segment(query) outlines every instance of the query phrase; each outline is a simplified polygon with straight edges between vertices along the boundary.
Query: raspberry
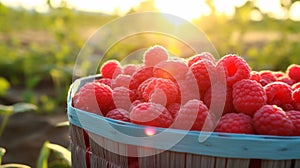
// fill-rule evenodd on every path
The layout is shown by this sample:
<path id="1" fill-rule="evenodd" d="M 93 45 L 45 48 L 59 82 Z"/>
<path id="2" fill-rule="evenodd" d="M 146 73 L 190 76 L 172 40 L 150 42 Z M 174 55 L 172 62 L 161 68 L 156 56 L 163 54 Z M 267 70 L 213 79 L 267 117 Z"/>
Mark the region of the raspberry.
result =
<path id="1" fill-rule="evenodd" d="M 134 90 L 138 89 L 139 85 L 147 79 L 151 77 L 153 77 L 153 67 L 147 67 L 143 66 L 141 67 L 132 75 L 131 80 L 129 84 L 129 89 Z"/>
<path id="2" fill-rule="evenodd" d="M 248 79 L 253 80 L 259 82 L 261 81 L 261 77 L 258 72 L 254 71 L 251 71 L 250 74 L 250 78 Z"/>
<path id="3" fill-rule="evenodd" d="M 145 103 L 141 103 L 134 107 L 133 107 L 131 112 L 130 113 L 130 119 L 133 123 L 138 124 L 149 126 L 153 126 L 166 128 L 170 126 L 172 124 L 173 120 L 172 116 L 171 115 L 165 107 L 159 104 L 154 103 L 150 102 L 143 102 Z"/>
<path id="4" fill-rule="evenodd" d="M 119 62 L 116 60 L 110 60 L 106 62 L 101 66 L 100 71 L 101 75 L 102 73 L 102 77 L 107 78 L 111 78 L 111 79 L 116 76 L 122 73 L 122 69 Z"/>
<path id="5" fill-rule="evenodd" d="M 276 79 L 280 78 L 281 77 L 285 76 L 285 73 L 281 71 L 274 71 L 276 72 L 272 72 Z"/>
<path id="6" fill-rule="evenodd" d="M 253 122 L 251 117 L 248 115 L 241 113 L 228 113 L 224 115 L 223 115 L 219 121 L 216 127 L 215 131 L 218 132 L 234 133 L 247 134 L 254 134 Z"/>
<path id="7" fill-rule="evenodd" d="M 107 112 L 114 108 L 114 106 L 112 96 L 112 91 L 110 87 L 106 85 L 101 83 L 92 82 L 84 85 L 74 97 L 73 102 L 74 107 L 83 110 L 97 114 L 105 116 Z"/>
<path id="8" fill-rule="evenodd" d="M 288 84 L 281 82 L 273 82 L 268 84 L 264 87 L 264 88 L 266 92 L 267 98 L 267 104 L 280 106 L 281 107 L 286 104 L 291 104 L 292 102 L 292 92 L 291 88 Z"/>
<path id="9" fill-rule="evenodd" d="M 232 101 L 232 88 L 230 87 L 225 87 L 227 86 L 219 82 L 215 84 L 210 88 L 209 88 L 205 94 L 204 99 L 204 103 L 209 107 L 211 112 L 215 114 L 217 116 L 221 116 L 222 114 L 231 113 L 235 111 Z M 225 104 L 223 106 L 223 109 L 219 109 L 221 104 Z M 213 103 L 214 107 L 210 108 L 212 102 L 213 100 Z M 212 88 L 213 90 L 213 97 L 212 94 Z"/>
<path id="10" fill-rule="evenodd" d="M 232 91 L 233 99 L 233 104 L 235 108 L 238 112 L 247 114 L 252 116 L 256 111 L 266 104 L 267 99 L 265 91 L 261 84 L 255 81 L 248 79 L 243 79 L 233 85 L 233 93 Z"/>
<path id="11" fill-rule="evenodd" d="M 190 70 L 187 74 L 186 79 L 184 80 L 179 80 L 177 81 L 177 85 L 179 90 L 178 91 L 179 93 L 176 102 L 183 104 L 184 104 L 188 101 L 193 99 L 197 99 L 202 100 L 201 96 L 203 96 L 204 95 L 200 95 L 199 92 L 198 85 L 196 80 L 194 77 L 190 77 L 190 76 L 194 76 Z"/>
<path id="12" fill-rule="evenodd" d="M 300 82 L 300 65 L 293 64 L 291 65 L 287 68 L 287 72 L 286 72 L 290 78 L 296 81 L 296 82 Z"/>
<path id="13" fill-rule="evenodd" d="M 291 86 L 294 84 L 294 80 L 293 80 L 287 76 L 285 75 L 286 76 L 282 76 L 278 78 L 277 77 L 277 81 L 280 81 L 285 83 Z"/>
<path id="14" fill-rule="evenodd" d="M 112 79 L 108 78 L 102 78 L 94 81 L 97 82 L 105 84 L 110 87 L 112 86 Z"/>
<path id="15" fill-rule="evenodd" d="M 295 103 L 300 103 L 300 88 L 297 89 L 292 92 L 292 98 Z"/>
<path id="16" fill-rule="evenodd" d="M 264 135 L 271 135 L 288 136 L 292 135 L 294 132 L 295 128 L 292 121 L 281 108 L 275 105 L 265 105 L 259 109 L 253 116 L 254 126 L 256 133 Z"/>
<path id="17" fill-rule="evenodd" d="M 300 136 L 300 111 L 292 110 L 291 111 L 287 111 L 286 114 L 290 119 L 290 121 L 291 119 L 295 128 L 294 134 L 292 135 L 299 136 Z"/>
<path id="18" fill-rule="evenodd" d="M 135 73 L 138 68 L 138 66 L 133 64 L 126 64 L 128 65 L 124 66 L 123 70 L 123 74 L 127 75 L 131 75 L 130 76 L 134 73 Z"/>
<path id="19" fill-rule="evenodd" d="M 173 118 L 177 118 L 176 117 L 180 109 L 181 105 L 178 103 L 172 103 L 170 104 L 166 107 L 169 112 L 172 116 Z"/>
<path id="20" fill-rule="evenodd" d="M 191 130 L 195 130 L 202 131 L 200 130 L 207 131 L 212 131 L 214 126 L 214 122 L 213 118 L 209 112 L 206 105 L 201 101 L 196 99 L 192 99 L 194 100 L 190 100 L 180 108 L 180 109 L 173 125 L 173 128 L 180 129 Z"/>
<path id="21" fill-rule="evenodd" d="M 273 71 L 264 70 L 266 71 L 261 71 L 259 72 L 261 79 L 260 84 L 261 82 L 262 86 L 264 86 L 268 84 L 276 81 L 276 78 L 272 72 Z"/>
<path id="22" fill-rule="evenodd" d="M 218 72 L 224 72 L 226 76 L 227 85 L 230 86 L 231 86 L 235 83 L 243 79 L 249 79 L 250 75 L 250 68 L 245 60 L 238 56 L 233 54 L 231 54 L 223 57 L 219 60 L 217 64 L 217 68 Z M 221 75 L 223 74 L 221 73 L 220 73 Z"/>
<path id="23" fill-rule="evenodd" d="M 214 77 L 217 75 L 215 75 L 216 73 L 214 64 L 210 61 L 204 60 L 202 60 L 195 63 L 190 67 L 192 71 L 194 76 L 190 76 L 190 77 L 194 77 L 197 80 L 198 88 L 200 92 L 200 94 L 206 91 L 211 85 L 211 83 L 215 81 Z"/>
<path id="24" fill-rule="evenodd" d="M 294 83 L 291 87 L 291 88 L 293 91 L 299 88 L 300 88 L 300 82 L 296 82 L 298 83 Z"/>
<path id="25" fill-rule="evenodd" d="M 212 54 L 208 52 L 203 52 L 199 54 L 193 56 L 188 59 L 188 67 L 190 67 L 195 63 L 201 60 L 205 60 L 212 61 L 214 63 L 216 63 L 216 61 Z"/>
<path id="26" fill-rule="evenodd" d="M 135 95 L 133 91 L 128 89 L 129 88 L 123 87 L 117 87 L 112 90 L 113 99 L 114 103 L 117 108 L 121 108 L 127 110 L 131 107 L 131 105 L 135 98 Z"/>
<path id="27" fill-rule="evenodd" d="M 106 117 L 109 118 L 122 121 L 129 122 L 130 122 L 129 116 L 129 112 L 126 110 L 119 108 L 115 108 L 117 109 L 114 109 L 110 111 L 106 114 Z"/>
<path id="28" fill-rule="evenodd" d="M 180 60 L 166 60 L 168 61 L 163 61 L 159 63 L 154 67 L 153 71 L 154 77 L 169 79 L 175 82 L 178 80 L 183 79 L 185 78 L 186 74 L 188 71 L 188 67 L 185 62 L 184 62 Z"/>
<path id="29" fill-rule="evenodd" d="M 112 88 L 114 88 L 122 86 L 128 88 L 129 86 L 129 84 L 131 80 L 131 76 L 123 74 L 119 74 L 116 78 L 112 79 Z"/>
<path id="30" fill-rule="evenodd" d="M 142 100 L 144 101 L 143 94 L 144 91 L 147 86 L 148 86 L 149 82 L 153 80 L 155 78 L 153 77 L 149 77 L 151 78 L 147 79 L 141 83 L 136 91 L 136 95 L 137 99 Z"/>
<path id="31" fill-rule="evenodd" d="M 145 66 L 149 67 L 153 67 L 154 66 L 160 62 L 167 60 L 168 60 L 168 54 L 167 50 L 164 47 L 157 45 L 154 46 L 149 48 L 144 54 L 144 62 Z"/>
<path id="32" fill-rule="evenodd" d="M 142 95 L 145 101 L 151 101 L 157 103 L 163 104 L 164 105 L 172 103 L 177 99 L 178 91 L 178 89 L 175 83 L 168 79 L 158 78 L 152 78 L 145 87 Z"/>

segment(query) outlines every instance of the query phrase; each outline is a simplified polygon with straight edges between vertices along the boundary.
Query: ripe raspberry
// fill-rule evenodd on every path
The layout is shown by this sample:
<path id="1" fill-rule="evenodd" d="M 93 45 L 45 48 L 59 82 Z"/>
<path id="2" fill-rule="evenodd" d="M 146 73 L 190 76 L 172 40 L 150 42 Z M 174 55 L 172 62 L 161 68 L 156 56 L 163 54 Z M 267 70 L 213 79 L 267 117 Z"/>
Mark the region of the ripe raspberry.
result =
<path id="1" fill-rule="evenodd" d="M 134 107 L 141 103 L 143 103 L 143 101 L 139 100 L 134 100 L 131 105 L 131 106 L 128 111 L 131 112 L 133 108 Z"/>
<path id="2" fill-rule="evenodd" d="M 145 66 L 149 67 L 153 67 L 154 66 L 160 62 L 167 60 L 168 60 L 168 54 L 167 50 L 164 47 L 157 45 L 154 46 L 149 48 L 144 54 L 144 62 Z"/>
<path id="3" fill-rule="evenodd" d="M 167 109 L 174 119 L 175 119 L 180 109 L 181 105 L 182 104 L 176 103 L 172 103 L 170 104 L 166 107 Z"/>
<path id="4" fill-rule="evenodd" d="M 285 76 L 285 73 L 281 71 L 274 71 L 276 72 L 272 72 L 276 79 L 280 78 L 281 77 Z"/>
<path id="5" fill-rule="evenodd" d="M 175 82 L 178 80 L 184 79 L 188 71 L 188 67 L 185 62 L 184 62 L 180 60 L 166 60 L 168 61 L 163 61 L 159 63 L 154 67 L 153 71 L 154 77 L 169 79 Z"/>
<path id="6" fill-rule="evenodd" d="M 147 79 L 153 77 L 153 67 L 147 67 L 143 66 L 141 67 L 132 75 L 131 80 L 129 84 L 129 89 L 134 90 L 138 89 L 139 85 Z"/>
<path id="7" fill-rule="evenodd" d="M 214 64 L 210 61 L 205 60 L 201 60 L 193 64 L 190 68 L 193 73 L 194 76 L 190 76 L 197 80 L 198 88 L 200 92 L 200 94 L 206 91 L 211 85 L 215 80 L 216 73 Z"/>
<path id="8" fill-rule="evenodd" d="M 247 114 L 252 116 L 256 111 L 266 104 L 267 99 L 265 91 L 261 84 L 255 81 L 248 79 L 243 79 L 233 85 L 233 93 L 232 91 L 233 99 L 233 104 L 235 108 L 238 112 Z"/>
<path id="9" fill-rule="evenodd" d="M 203 52 L 199 54 L 193 56 L 188 59 L 188 67 L 190 67 L 195 63 L 201 60 L 205 60 L 212 61 L 215 65 L 216 61 L 212 54 L 208 52 Z"/>
<path id="10" fill-rule="evenodd" d="M 241 113 L 228 113 L 224 115 L 223 115 L 219 121 L 216 127 L 215 131 L 218 132 L 234 133 L 247 134 L 254 134 L 253 122 L 251 117 L 248 115 Z"/>
<path id="11" fill-rule="evenodd" d="M 151 78 L 147 79 L 141 83 L 136 91 L 135 90 L 136 95 L 136 99 L 138 99 L 144 101 L 145 101 L 143 97 L 143 93 L 145 89 L 148 85 L 150 82 L 151 81 L 155 78 L 153 77 L 149 77 Z"/>
<path id="12" fill-rule="evenodd" d="M 138 66 L 133 64 L 126 64 L 128 65 L 124 66 L 123 70 L 123 74 L 127 75 L 131 75 L 130 76 L 134 73 L 135 73 L 138 68 Z"/>
<path id="13" fill-rule="evenodd" d="M 123 87 L 117 87 L 112 90 L 113 99 L 114 103 L 117 108 L 121 108 L 127 110 L 129 110 L 135 98 L 135 95 L 133 91 L 128 89 L 129 88 Z"/>
<path id="14" fill-rule="evenodd" d="M 114 108 L 114 106 L 112 96 L 112 91 L 110 87 L 104 84 L 95 82 L 91 82 L 84 85 L 74 97 L 73 102 L 74 107 L 79 109 L 97 114 L 105 116 L 107 112 Z"/>
<path id="15" fill-rule="evenodd" d="M 146 101 L 150 101 L 164 105 L 172 103 L 177 99 L 178 93 L 178 89 L 175 83 L 168 79 L 158 78 L 152 78 L 145 87 L 142 95 L 144 100 Z"/>
<path id="16" fill-rule="evenodd" d="M 261 81 L 261 77 L 258 72 L 254 71 L 251 71 L 250 74 L 250 78 L 248 79 L 253 80 L 259 82 Z"/>
<path id="17" fill-rule="evenodd" d="M 291 119 L 295 128 L 295 131 L 293 135 L 296 136 L 300 136 L 300 111 L 292 110 L 291 111 L 287 111 L 286 114 L 290 119 L 290 121 Z"/>
<path id="18" fill-rule="evenodd" d="M 120 65 L 119 61 L 115 60 L 110 60 L 106 62 L 101 66 L 100 71 L 101 74 L 103 78 L 111 78 L 111 79 L 118 75 L 122 73 L 122 69 Z"/>
<path id="19" fill-rule="evenodd" d="M 110 111 L 106 114 L 106 117 L 109 118 L 122 121 L 129 122 L 130 122 L 129 116 L 129 112 L 126 110 L 119 108 L 115 108 L 117 109 L 114 109 Z"/>
<path id="20" fill-rule="evenodd" d="M 181 107 L 175 120 L 173 126 L 173 128 L 180 129 L 189 130 L 208 131 L 212 131 L 214 126 L 214 122 L 213 118 L 209 112 L 206 105 L 201 101 L 196 99 L 194 99 L 189 101 Z"/>
<path id="21" fill-rule="evenodd" d="M 291 87 L 291 88 L 293 91 L 299 88 L 300 88 L 300 82 L 296 82 L 298 83 L 294 83 Z"/>
<path id="22" fill-rule="evenodd" d="M 292 98 L 295 103 L 300 103 L 300 88 L 297 89 L 292 92 Z"/>
<path id="23" fill-rule="evenodd" d="M 217 64 L 217 68 L 218 72 L 224 72 L 226 76 L 227 85 L 230 86 L 231 86 L 235 83 L 243 79 L 249 79 L 250 75 L 250 68 L 247 63 L 244 59 L 236 55 L 232 54 L 222 57 Z"/>
<path id="24" fill-rule="evenodd" d="M 293 134 L 295 129 L 293 123 L 286 114 L 281 108 L 275 105 L 265 105 L 259 109 L 253 116 L 254 126 L 256 133 L 264 135 L 274 135 L 285 136 L 289 136 Z"/>
<path id="25" fill-rule="evenodd" d="M 291 88 L 288 84 L 281 82 L 273 82 L 268 84 L 264 87 L 264 88 L 266 92 L 267 98 L 267 104 L 274 105 L 276 105 L 282 107 L 286 104 L 292 104 L 292 92 Z"/>
<path id="26" fill-rule="evenodd" d="M 276 77 L 274 75 L 272 71 L 266 70 L 265 71 L 261 71 L 259 72 L 261 79 L 260 84 L 261 82 L 262 86 L 264 86 L 268 84 L 276 81 Z"/>
<path id="27" fill-rule="evenodd" d="M 296 81 L 296 82 L 300 82 L 300 65 L 292 64 L 287 68 L 287 72 L 286 72 L 290 78 Z"/>
<path id="28" fill-rule="evenodd" d="M 177 102 L 183 105 L 184 104 L 188 101 L 194 99 L 204 100 L 203 99 L 202 97 L 205 96 L 202 94 L 201 96 L 199 93 L 199 88 L 196 80 L 194 77 L 193 73 L 190 70 L 187 74 L 186 79 L 184 80 L 179 80 L 177 81 L 177 85 L 179 90 L 178 91 L 179 93 L 176 102 Z M 190 77 L 191 76 L 193 77 Z"/>
<path id="29" fill-rule="evenodd" d="M 278 76 L 277 81 L 279 81 L 283 82 L 291 86 L 294 84 L 294 80 L 293 80 L 287 76 L 286 75 L 284 76 L 279 77 Z"/>
<path id="30" fill-rule="evenodd" d="M 165 107 L 159 104 L 154 103 L 150 102 L 143 102 L 145 103 L 141 103 L 134 107 L 133 107 L 131 112 L 130 113 L 130 119 L 133 123 L 138 124 L 149 126 L 153 126 L 166 128 L 170 126 L 172 124 L 173 120 L 172 116 L 171 115 Z"/>
<path id="31" fill-rule="evenodd" d="M 94 81 L 96 82 L 105 84 L 110 87 L 112 86 L 112 79 L 108 78 L 102 78 Z"/>
<path id="32" fill-rule="evenodd" d="M 131 80 L 131 76 L 122 74 L 118 74 L 120 75 L 116 76 L 116 78 L 112 79 L 112 88 L 114 88 L 122 86 L 128 88 L 129 86 L 129 84 Z"/>

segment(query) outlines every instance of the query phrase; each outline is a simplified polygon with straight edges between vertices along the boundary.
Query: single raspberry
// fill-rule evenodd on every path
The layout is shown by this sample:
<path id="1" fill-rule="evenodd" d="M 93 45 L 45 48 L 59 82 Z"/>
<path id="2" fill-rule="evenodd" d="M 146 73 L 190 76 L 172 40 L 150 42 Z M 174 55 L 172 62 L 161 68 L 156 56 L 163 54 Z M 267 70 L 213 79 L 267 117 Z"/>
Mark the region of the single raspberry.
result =
<path id="1" fill-rule="evenodd" d="M 253 80 L 259 82 L 261 81 L 261 77 L 259 73 L 255 71 L 251 71 L 250 74 L 250 78 L 248 79 Z"/>
<path id="2" fill-rule="evenodd" d="M 151 101 L 157 103 L 163 104 L 164 105 L 172 103 L 177 99 L 178 93 L 178 89 L 175 83 L 168 79 L 158 78 L 152 78 L 149 82 L 145 87 L 142 95 L 145 101 Z"/>
<path id="3" fill-rule="evenodd" d="M 134 107 L 133 107 L 131 112 L 130 113 L 130 119 L 132 123 L 139 124 L 149 126 L 153 126 L 166 128 L 170 126 L 172 124 L 173 120 L 172 116 L 171 115 L 165 107 L 159 104 L 154 103 L 150 102 L 143 102 L 145 103 L 141 103 Z"/>
<path id="4" fill-rule="evenodd" d="M 84 85 L 79 91 L 76 95 L 73 100 L 73 103 L 74 107 L 83 110 L 97 114 L 105 116 L 107 112 L 114 108 L 114 106 L 112 96 L 112 91 L 110 87 L 104 84 L 95 82 L 91 82 Z"/>
<path id="5" fill-rule="evenodd" d="M 185 62 L 184 62 L 181 60 L 167 60 L 159 63 L 154 67 L 153 72 L 154 77 L 169 79 L 175 82 L 178 80 L 184 79 L 188 71 L 188 67 Z"/>
<path id="6" fill-rule="evenodd" d="M 231 113 L 235 111 L 232 101 L 232 88 L 227 86 L 223 84 L 218 82 L 219 83 L 215 83 L 211 88 L 209 88 L 205 94 L 204 98 L 204 102 L 210 110 L 213 113 L 217 116 L 221 116 L 222 114 Z M 211 103 L 214 106 L 212 107 L 211 108 Z M 213 93 L 212 95 L 212 91 L 213 89 Z M 224 109 L 219 109 L 222 108 Z"/>
<path id="7" fill-rule="evenodd" d="M 129 112 L 126 110 L 119 108 L 115 108 L 117 109 L 114 109 L 110 111 L 106 114 L 106 117 L 109 118 L 122 121 L 129 122 L 130 122 L 129 116 Z"/>
<path id="8" fill-rule="evenodd" d="M 248 79 L 243 79 L 233 85 L 233 89 L 232 93 L 233 99 L 233 104 L 237 112 L 244 113 L 252 116 L 254 113 L 264 105 L 265 105 L 267 100 L 266 93 L 264 89 L 261 84 L 255 81 Z"/>
<path id="9" fill-rule="evenodd" d="M 143 66 L 141 67 L 132 75 L 131 80 L 129 84 L 129 89 L 134 90 L 138 89 L 139 85 L 147 79 L 153 77 L 153 67 L 147 67 Z"/>
<path id="10" fill-rule="evenodd" d="M 110 87 L 112 86 L 112 79 L 108 78 L 102 78 L 94 81 L 97 82 L 105 84 Z"/>
<path id="11" fill-rule="evenodd" d="M 281 82 L 274 82 L 267 84 L 264 88 L 266 92 L 267 98 L 267 104 L 280 106 L 281 107 L 286 104 L 292 104 L 292 92 L 291 88 L 288 84 Z"/>
<path id="12" fill-rule="evenodd" d="M 122 86 L 128 88 L 129 88 L 129 84 L 131 80 L 131 76 L 123 74 L 118 74 L 120 75 L 116 76 L 116 78 L 112 79 L 112 88 L 114 88 Z"/>
<path id="13" fill-rule="evenodd" d="M 118 75 L 122 73 L 122 69 L 120 65 L 119 61 L 115 60 L 110 60 L 106 62 L 101 66 L 100 71 L 101 74 L 103 78 L 111 78 L 111 79 Z"/>
<path id="14" fill-rule="evenodd" d="M 189 101 L 181 107 L 176 118 L 172 127 L 178 129 L 190 130 L 207 131 L 212 131 L 214 126 L 214 120 L 212 116 L 209 112 L 207 107 L 202 101 L 195 99 Z"/>
<path id="15" fill-rule="evenodd" d="M 171 115 L 173 115 L 171 116 L 175 119 L 181 107 L 181 104 L 177 103 L 172 103 L 170 104 L 166 107 Z"/>
<path id="16" fill-rule="evenodd" d="M 297 89 L 292 92 L 292 98 L 295 103 L 300 103 L 300 88 Z"/>
<path id="17" fill-rule="evenodd" d="M 118 87 L 114 88 L 112 92 L 113 98 L 114 103 L 117 108 L 121 108 L 127 110 L 129 110 L 133 101 L 135 100 L 135 95 L 133 91 L 128 89 L 128 88 L 121 86 L 123 87 Z"/>
<path id="18" fill-rule="evenodd" d="M 251 70 L 246 61 L 242 58 L 238 56 L 233 54 L 230 54 L 223 57 L 219 60 L 217 64 L 217 68 L 218 72 L 222 75 L 222 72 L 225 73 L 227 84 L 228 86 L 232 86 L 235 83 L 243 79 L 249 79 Z"/>
<path id="19" fill-rule="evenodd" d="M 208 52 L 202 52 L 202 53 L 195 55 L 189 58 L 188 59 L 188 67 L 190 67 L 195 63 L 201 60 L 205 60 L 212 61 L 214 63 L 216 63 L 216 61 L 212 54 Z"/>
<path id="20" fill-rule="evenodd" d="M 260 71 L 259 73 L 261 78 L 260 82 L 262 85 L 263 86 L 267 85 L 268 84 L 276 81 L 276 77 L 274 76 L 273 72 L 268 70 L 263 70 L 265 71 Z"/>
<path id="21" fill-rule="evenodd" d="M 296 82 L 300 82 L 300 65 L 292 64 L 287 68 L 287 72 L 286 72 L 290 78 L 296 81 Z"/>
<path id="22" fill-rule="evenodd" d="M 193 64 L 190 68 L 193 73 L 194 76 L 189 76 L 196 79 L 197 80 L 198 88 L 200 92 L 200 94 L 204 93 L 211 85 L 211 83 L 214 83 L 216 74 L 215 67 L 215 65 L 210 61 L 205 60 L 201 60 Z"/>
<path id="23" fill-rule="evenodd" d="M 298 83 L 294 83 L 291 87 L 291 88 L 293 91 L 299 88 L 300 88 L 300 82 L 296 82 Z"/>
<path id="24" fill-rule="evenodd" d="M 123 69 L 123 74 L 127 75 L 131 75 L 130 76 L 137 71 L 137 70 L 139 66 L 134 64 L 128 64 L 124 66 Z"/>
<path id="25" fill-rule="evenodd" d="M 223 115 L 219 121 L 216 127 L 215 131 L 218 132 L 234 133 L 247 134 L 254 134 L 253 122 L 251 117 L 248 115 L 241 113 L 228 113 L 224 115 Z"/>
<path id="26" fill-rule="evenodd" d="M 295 131 L 293 135 L 298 136 L 300 136 L 300 111 L 292 110 L 291 111 L 287 111 L 286 114 L 290 119 L 290 121 L 291 119 L 295 128 Z"/>
<path id="27" fill-rule="evenodd" d="M 156 46 L 150 47 L 146 52 L 145 50 L 144 57 L 144 62 L 145 66 L 149 67 L 153 67 L 154 66 L 160 62 L 167 60 L 168 60 L 168 54 L 167 50 L 163 47 L 158 45 L 154 45 Z"/>
<path id="28" fill-rule="evenodd" d="M 288 136 L 293 135 L 295 128 L 292 121 L 281 108 L 275 105 L 265 105 L 259 109 L 253 116 L 254 128 L 256 132 L 256 133 L 264 135 L 271 135 Z"/>

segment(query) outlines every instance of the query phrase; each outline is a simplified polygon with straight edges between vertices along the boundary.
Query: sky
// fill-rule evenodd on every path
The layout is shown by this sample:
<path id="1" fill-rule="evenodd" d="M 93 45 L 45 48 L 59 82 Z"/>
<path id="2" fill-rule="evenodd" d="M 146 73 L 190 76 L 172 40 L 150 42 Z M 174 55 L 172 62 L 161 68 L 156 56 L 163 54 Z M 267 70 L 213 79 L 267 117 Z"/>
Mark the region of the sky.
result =
<path id="1" fill-rule="evenodd" d="M 186 19 L 190 20 L 198 17 L 201 15 L 209 14 L 210 11 L 204 0 L 181 0 L 177 1 L 167 0 L 156 0 L 155 3 L 156 8 L 163 12 L 173 14 Z M 128 12 L 132 7 L 139 5 L 140 2 L 145 1 L 143 0 L 82 0 L 66 0 L 71 7 L 79 10 L 97 12 L 102 12 L 106 13 L 111 14 L 117 11 L 121 14 Z M 39 12 L 43 12 L 47 10 L 46 0 L 0 0 L 3 4 L 15 7 L 20 7 L 28 9 L 33 9 Z M 280 4 L 280 0 L 274 0 L 270 1 L 264 0 L 256 0 L 256 2 L 259 7 L 263 12 L 268 13 L 276 18 L 285 18 L 284 11 Z M 245 2 L 245 0 L 215 0 L 216 8 L 219 13 L 223 13 L 231 16 L 234 12 L 234 7 L 243 5 Z M 290 14 L 290 18 L 300 21 L 300 2 L 297 2 L 292 8 Z M 53 0 L 51 1 L 54 5 L 59 4 L 61 0 Z M 258 13 L 252 15 L 259 18 Z"/>

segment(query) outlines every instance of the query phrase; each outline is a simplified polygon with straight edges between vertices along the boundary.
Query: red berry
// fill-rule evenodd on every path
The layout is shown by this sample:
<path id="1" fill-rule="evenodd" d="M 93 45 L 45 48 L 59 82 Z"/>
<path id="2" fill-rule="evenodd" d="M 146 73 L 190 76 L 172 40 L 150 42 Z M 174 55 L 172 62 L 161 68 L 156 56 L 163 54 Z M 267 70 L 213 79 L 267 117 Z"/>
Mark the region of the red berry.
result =
<path id="1" fill-rule="evenodd" d="M 274 75 L 272 71 L 266 70 L 265 71 L 261 71 L 259 72 L 261 79 L 260 84 L 261 82 L 262 86 L 264 86 L 268 84 L 276 81 L 276 77 Z"/>
<path id="2" fill-rule="evenodd" d="M 179 93 L 176 102 L 182 104 L 182 105 L 186 103 L 188 101 L 193 99 L 197 99 L 202 100 L 203 95 L 201 95 L 199 94 L 199 90 L 197 82 L 195 78 L 189 76 L 193 76 L 192 72 L 190 70 L 187 74 L 187 75 L 185 80 L 179 80 L 177 81 L 177 85 L 179 90 L 178 91 Z"/>
<path id="3" fill-rule="evenodd" d="M 212 61 L 214 63 L 216 63 L 216 61 L 212 54 L 208 52 L 203 52 L 199 54 L 193 56 L 188 59 L 188 67 L 190 67 L 195 63 L 201 60 L 205 60 Z"/>
<path id="4" fill-rule="evenodd" d="M 143 92 L 142 96 L 145 101 L 150 101 L 164 105 L 172 103 L 177 99 L 178 93 L 178 89 L 175 83 L 168 79 L 158 78 L 152 78 L 147 84 L 144 89 Z"/>
<path id="5" fill-rule="evenodd" d="M 300 82 L 296 82 L 298 83 L 294 83 L 291 87 L 291 88 L 293 91 L 299 88 L 300 88 Z"/>
<path id="6" fill-rule="evenodd" d="M 119 62 L 116 60 L 110 60 L 106 62 L 101 66 L 100 70 L 100 74 L 101 72 L 102 77 L 107 78 L 111 78 L 111 79 L 118 75 L 122 73 L 122 69 Z"/>
<path id="7" fill-rule="evenodd" d="M 134 73 L 135 73 L 138 68 L 138 66 L 133 64 L 126 64 L 128 65 L 124 66 L 123 70 L 123 74 L 127 75 L 131 75 L 130 76 Z"/>
<path id="8" fill-rule="evenodd" d="M 287 68 L 287 72 L 286 72 L 290 78 L 297 82 L 300 82 L 300 65 L 293 64 L 291 65 Z"/>
<path id="9" fill-rule="evenodd" d="M 233 99 L 233 104 L 237 112 L 244 113 L 251 116 L 259 109 L 264 105 L 266 104 L 267 99 L 265 91 L 261 84 L 255 81 L 248 79 L 243 79 L 233 85 L 233 93 L 232 91 Z"/>
<path id="10" fill-rule="evenodd" d="M 222 57 L 217 64 L 217 68 L 218 72 L 222 75 L 222 72 L 225 73 L 227 84 L 228 86 L 232 86 L 235 83 L 243 79 L 249 79 L 250 75 L 250 68 L 247 63 L 244 59 L 236 55 L 232 54 Z"/>
<path id="11" fill-rule="evenodd" d="M 300 88 L 297 89 L 292 92 L 292 98 L 295 103 L 300 103 Z"/>
<path id="12" fill-rule="evenodd" d="M 163 127 L 166 128 L 170 126 L 172 124 L 173 120 L 172 116 L 171 115 L 165 107 L 159 104 L 154 103 L 150 102 L 143 102 L 145 103 L 141 103 L 134 107 L 133 107 L 131 112 L 130 113 L 130 119 L 133 123 L 138 124 L 149 126 Z"/>
<path id="13" fill-rule="evenodd" d="M 129 112 L 126 110 L 119 108 L 115 108 L 117 109 L 114 109 L 110 111 L 106 114 L 106 117 L 109 118 L 122 121 L 129 122 L 130 122 L 129 116 Z"/>
<path id="14" fill-rule="evenodd" d="M 117 87 L 112 90 L 113 99 L 114 103 L 117 108 L 121 108 L 127 110 L 129 110 L 135 98 L 135 95 L 133 91 L 128 89 L 129 88 L 123 87 Z"/>
<path id="15" fill-rule="evenodd" d="M 94 81 L 97 82 L 105 84 L 110 87 L 112 86 L 112 79 L 108 78 L 102 78 Z"/>
<path id="16" fill-rule="evenodd" d="M 114 106 L 112 96 L 112 91 L 110 87 L 104 84 L 95 82 L 91 82 L 84 85 L 79 91 L 73 99 L 73 103 L 74 107 L 83 110 L 97 114 L 105 116 L 107 112 L 114 108 Z"/>
<path id="17" fill-rule="evenodd" d="M 215 130 L 217 132 L 237 133 L 244 134 L 253 134 L 254 132 L 253 123 L 252 118 L 248 115 L 241 113 L 228 113 L 224 115 L 223 115 L 219 121 Z"/>
<path id="18" fill-rule="evenodd" d="M 292 104 L 292 92 L 291 88 L 288 84 L 281 82 L 274 82 L 267 84 L 264 88 L 266 92 L 267 98 L 267 104 L 280 106 L 281 107 L 286 104 Z"/>
<path id="19" fill-rule="evenodd" d="M 261 81 L 261 77 L 258 72 L 254 71 L 251 71 L 250 74 L 250 78 L 248 79 L 253 80 L 259 82 Z"/>
<path id="20" fill-rule="evenodd" d="M 290 121 L 291 119 L 295 128 L 295 131 L 293 135 L 298 136 L 300 136 L 300 111 L 292 110 L 291 111 L 287 111 L 286 114 L 290 119 Z"/>
<path id="21" fill-rule="evenodd" d="M 166 107 L 171 115 L 173 115 L 171 116 L 175 119 L 180 109 L 181 105 L 182 104 L 176 103 L 172 103 L 170 104 Z"/>
<path id="22" fill-rule="evenodd" d="M 120 75 L 116 76 L 116 78 L 112 79 L 112 88 L 114 88 L 122 86 L 128 88 L 129 88 L 129 84 L 131 80 L 131 76 L 122 74 L 118 74 Z"/>
<path id="23" fill-rule="evenodd" d="M 207 107 L 202 101 L 195 99 L 189 101 L 181 107 L 175 120 L 173 126 L 173 128 L 179 129 L 205 131 L 212 131 L 214 126 L 214 120 L 212 116 L 209 112 Z"/>
<path id="24" fill-rule="evenodd" d="M 149 48 L 144 54 L 144 62 L 145 66 L 149 67 L 153 67 L 154 66 L 160 62 L 167 60 L 169 56 L 168 57 L 168 53 L 167 51 L 164 47 L 157 45 L 154 46 Z"/>
<path id="25" fill-rule="evenodd" d="M 147 67 L 143 66 L 141 67 L 132 75 L 131 80 L 129 84 L 129 89 L 134 90 L 138 89 L 139 85 L 147 79 L 153 77 L 153 67 Z"/>
<path id="26" fill-rule="evenodd" d="M 282 76 L 278 78 L 277 77 L 277 81 L 280 81 L 285 83 L 291 86 L 294 84 L 294 80 L 293 80 L 287 76 Z"/>
<path id="27" fill-rule="evenodd" d="M 181 60 L 167 60 L 159 63 L 154 67 L 153 71 L 154 77 L 169 79 L 175 82 L 178 80 L 184 79 L 188 71 L 188 67 L 185 62 L 184 62 Z"/>
<path id="28" fill-rule="evenodd" d="M 282 109 L 275 105 L 265 105 L 259 109 L 253 116 L 254 126 L 256 133 L 264 135 L 271 135 L 288 136 L 293 135 L 295 128 L 293 124 L 293 123 Z"/>

